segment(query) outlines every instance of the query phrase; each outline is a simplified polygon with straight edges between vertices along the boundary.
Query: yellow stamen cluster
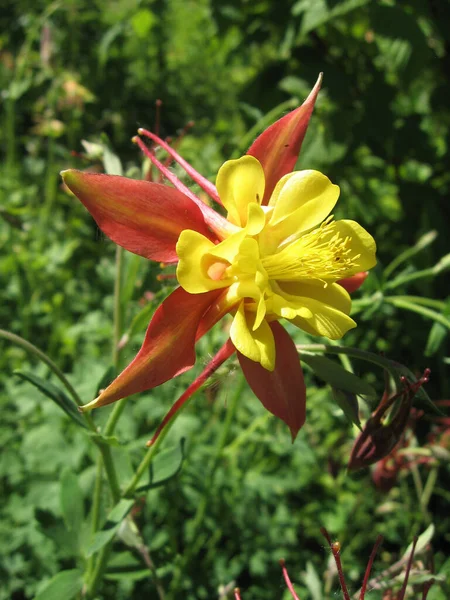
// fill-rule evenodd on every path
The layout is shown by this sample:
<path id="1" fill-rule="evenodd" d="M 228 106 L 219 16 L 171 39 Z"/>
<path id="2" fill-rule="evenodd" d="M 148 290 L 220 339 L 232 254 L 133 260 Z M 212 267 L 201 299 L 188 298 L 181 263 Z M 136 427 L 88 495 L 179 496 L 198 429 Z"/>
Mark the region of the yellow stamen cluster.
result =
<path id="1" fill-rule="evenodd" d="M 262 259 L 262 263 L 267 272 L 269 278 L 282 281 L 307 280 L 315 279 L 324 282 L 325 288 L 328 281 L 335 281 L 346 276 L 349 271 L 355 268 L 356 262 L 361 255 L 352 252 L 351 243 L 351 237 L 347 236 L 344 238 L 335 230 L 333 217 L 330 217 L 317 228 L 304 235 L 294 242 L 285 246 L 279 253 L 268 256 Z"/>

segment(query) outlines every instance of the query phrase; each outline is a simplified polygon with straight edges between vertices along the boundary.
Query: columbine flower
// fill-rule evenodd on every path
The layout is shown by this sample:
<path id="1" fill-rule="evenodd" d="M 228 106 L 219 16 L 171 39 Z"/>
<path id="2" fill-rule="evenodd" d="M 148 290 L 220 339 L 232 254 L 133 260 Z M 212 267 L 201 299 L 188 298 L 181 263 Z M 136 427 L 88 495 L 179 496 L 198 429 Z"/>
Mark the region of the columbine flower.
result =
<path id="1" fill-rule="evenodd" d="M 64 182 L 89 210 L 103 232 L 127 250 L 153 260 L 177 264 L 176 276 L 180 285 L 158 308 L 150 324 L 142 347 L 133 362 L 87 408 L 102 406 L 134 393 L 155 387 L 192 367 L 195 361 L 194 343 L 227 313 L 233 315 L 229 340 L 216 357 L 215 368 L 236 350 L 243 372 L 253 391 L 268 410 L 285 421 L 295 436 L 305 420 L 305 385 L 295 345 L 278 321 L 283 318 L 310 334 L 338 339 L 357 324 L 350 318 L 351 299 L 343 285 L 352 290 L 365 278 L 361 274 L 375 265 L 375 243 L 371 236 L 353 220 L 334 221 L 330 215 L 339 197 L 339 187 L 318 171 L 308 170 L 291 172 L 295 165 L 320 86 L 320 79 L 302 106 L 285 116 L 260 135 L 243 158 L 226 162 L 219 171 L 215 186 L 199 174 L 159 137 L 145 130 L 138 131 L 166 150 L 227 214 L 226 218 L 205 204 L 147 149 L 141 138 L 134 140 L 175 188 L 162 184 L 104 175 L 94 175 L 71 170 L 63 173 Z"/>

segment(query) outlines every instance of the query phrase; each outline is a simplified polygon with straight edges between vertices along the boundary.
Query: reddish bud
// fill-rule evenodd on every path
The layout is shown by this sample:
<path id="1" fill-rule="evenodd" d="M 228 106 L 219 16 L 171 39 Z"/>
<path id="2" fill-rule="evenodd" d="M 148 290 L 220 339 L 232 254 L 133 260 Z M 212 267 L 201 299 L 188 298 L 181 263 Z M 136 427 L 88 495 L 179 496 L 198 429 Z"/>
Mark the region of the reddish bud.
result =
<path id="1" fill-rule="evenodd" d="M 408 422 L 412 405 L 412 400 L 422 385 L 428 381 L 430 370 L 426 369 L 422 377 L 413 383 L 407 381 L 405 377 L 401 378 L 403 389 L 391 396 L 387 387 L 384 393 L 379 406 L 368 420 L 363 430 L 356 440 L 352 450 L 348 466 L 349 470 L 354 470 L 372 465 L 390 454 L 402 437 Z M 388 424 L 383 424 L 388 411 L 398 399 L 401 404 Z"/>

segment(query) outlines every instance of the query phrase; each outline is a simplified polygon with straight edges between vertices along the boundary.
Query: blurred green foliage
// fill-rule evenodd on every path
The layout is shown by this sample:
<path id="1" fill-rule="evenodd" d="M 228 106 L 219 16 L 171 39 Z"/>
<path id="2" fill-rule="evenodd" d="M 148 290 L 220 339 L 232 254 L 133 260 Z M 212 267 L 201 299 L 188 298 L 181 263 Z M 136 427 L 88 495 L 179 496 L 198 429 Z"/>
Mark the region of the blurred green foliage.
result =
<path id="1" fill-rule="evenodd" d="M 196 128 L 180 141 L 180 153 L 211 180 L 225 158 L 244 152 L 265 123 L 266 112 L 275 118 L 304 99 L 321 70 L 325 79 L 298 165 L 320 169 L 342 187 L 339 215 L 359 220 L 379 242 L 379 266 L 368 279 L 354 307 L 359 326 L 344 343 L 389 356 L 418 373 L 429 365 L 433 376 L 427 390 L 434 399 L 448 397 L 448 265 L 450 96 L 450 4 L 433 0 L 280 0 L 226 1 L 207 0 L 5 1 L 0 17 L 1 158 L 0 165 L 1 326 L 30 340 L 50 355 L 67 374 L 83 399 L 90 400 L 110 366 L 115 247 L 101 236 L 84 208 L 62 189 L 57 173 L 62 167 L 95 168 L 101 163 L 87 160 L 81 139 L 97 143 L 105 133 L 128 173 L 138 177 L 140 158 L 130 139 L 139 126 L 154 127 L 156 98 L 163 101 L 161 131 L 174 136 L 192 119 Z M 308 371 L 308 422 L 293 447 L 283 425 L 270 418 L 245 387 L 224 437 L 227 408 L 242 384 L 232 365 L 190 403 L 168 436 L 167 447 L 178 447 L 181 437 L 186 439 L 186 458 L 180 472 L 164 486 L 149 490 L 136 519 L 165 589 L 189 599 L 220 597 L 219 587 L 238 581 L 244 600 L 281 598 L 278 558 L 284 556 L 302 600 L 330 597 L 338 590 L 319 531 L 322 524 L 340 539 L 351 588 L 356 591 L 377 532 L 387 538 L 374 573 L 396 561 L 413 537 L 433 520 L 436 569 L 449 575 L 448 461 L 442 460 L 428 510 L 421 511 L 417 498 L 417 480 L 406 470 L 388 494 L 376 489 L 367 471 L 349 475 L 345 467 L 355 433 L 325 387 Z M 2 341 L 0 359 L 2 384 L 0 550 L 0 600 L 33 598 L 57 572 L 82 566 L 90 538 L 88 515 L 95 477 L 95 451 L 87 436 L 35 388 L 12 374 L 19 368 L 48 380 L 47 368 L 32 362 L 22 349 Z M 172 402 L 194 377 L 192 372 L 129 403 L 116 433 L 122 443 L 113 449 L 121 481 L 127 481 L 143 453 L 143 445 Z M 134 356 L 151 313 L 169 289 L 155 279 L 160 269 L 126 255 L 124 321 L 130 339 L 123 352 L 124 364 Z M 117 541 L 101 598 L 151 598 L 158 596 L 140 554 Z M 218 329 L 199 345 L 199 369 L 218 347 L 224 333 Z M 354 363 L 354 368 L 382 393 L 382 373 Z M 434 587 L 429 600 L 447 599 L 450 589 Z M 101 511 L 105 519 L 112 505 L 105 486 Z M 419 443 L 424 441 L 430 425 L 425 420 L 416 431 Z M 64 506 L 68 488 L 74 501 L 70 518 Z M 109 410 L 102 408 L 94 418 L 102 425 Z M 426 482 L 430 471 L 424 465 L 418 475 Z"/>

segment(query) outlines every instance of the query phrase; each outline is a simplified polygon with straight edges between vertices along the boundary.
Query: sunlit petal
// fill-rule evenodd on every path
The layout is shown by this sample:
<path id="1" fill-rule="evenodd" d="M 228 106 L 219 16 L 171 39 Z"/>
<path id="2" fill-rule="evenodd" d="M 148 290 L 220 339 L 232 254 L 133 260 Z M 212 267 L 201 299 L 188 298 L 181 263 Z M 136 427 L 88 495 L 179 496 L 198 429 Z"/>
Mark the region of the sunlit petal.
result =
<path id="1" fill-rule="evenodd" d="M 217 176 L 216 185 L 220 198 L 228 213 L 228 219 L 236 225 L 243 227 L 247 224 L 248 206 L 251 203 L 261 204 L 264 193 L 265 184 L 264 179 L 264 172 L 262 166 L 256 159 L 251 156 L 244 156 L 239 159 L 227 161 L 220 169 Z"/>
<path id="2" fill-rule="evenodd" d="M 234 317 L 230 331 L 230 336 L 234 345 L 239 352 L 251 360 L 259 363 L 266 369 L 273 371 L 275 364 L 275 345 L 272 332 L 267 322 L 263 320 L 257 329 L 253 330 L 255 315 L 245 311 L 245 305 L 243 301 Z"/>

